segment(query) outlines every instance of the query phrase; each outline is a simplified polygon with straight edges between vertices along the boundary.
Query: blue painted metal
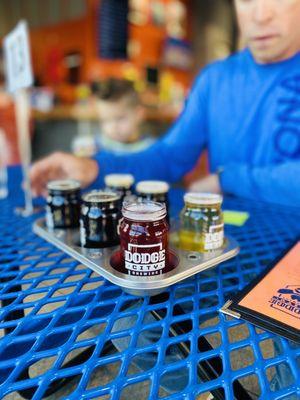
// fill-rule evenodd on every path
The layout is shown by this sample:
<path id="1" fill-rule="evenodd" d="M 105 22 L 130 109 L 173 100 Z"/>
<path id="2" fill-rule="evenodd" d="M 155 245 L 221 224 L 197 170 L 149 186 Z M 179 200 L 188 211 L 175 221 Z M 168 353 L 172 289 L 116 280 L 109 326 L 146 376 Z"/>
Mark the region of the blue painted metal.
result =
<path id="1" fill-rule="evenodd" d="M 126 303 L 134 298 L 90 271 L 32 233 L 31 227 L 34 217 L 23 219 L 14 214 L 13 207 L 22 201 L 18 187 L 20 179 L 18 170 L 10 170 L 10 179 L 12 183 L 10 199 L 0 201 L 0 299 L 2 306 L 0 313 L 0 333 L 5 329 L 7 334 L 0 339 L 0 398 L 25 389 L 34 388 L 33 400 L 41 399 L 52 382 L 64 377 L 77 377 L 78 381 L 68 399 L 92 399 L 107 394 L 112 399 L 119 399 L 124 391 L 141 382 L 149 381 L 149 399 L 157 399 L 162 376 L 180 368 L 188 368 L 190 381 L 184 390 L 164 398 L 173 399 L 195 399 L 200 394 L 218 388 L 223 388 L 226 399 L 234 399 L 232 382 L 251 376 L 257 377 L 261 400 L 300 398 L 300 348 L 287 340 L 257 329 L 252 325 L 220 315 L 217 311 L 231 295 L 243 287 L 299 236 L 300 209 L 285 208 L 252 201 L 230 198 L 225 199 L 225 208 L 250 212 L 251 216 L 243 228 L 227 226 L 227 232 L 239 241 L 241 248 L 239 256 L 216 267 L 170 288 L 168 292 L 168 299 L 158 304 L 149 304 L 149 298 L 142 299 L 136 308 L 126 312 Z M 174 322 L 189 318 L 193 324 L 193 329 L 181 336 L 180 341 L 189 341 L 191 350 L 187 358 L 172 364 L 164 364 L 165 349 L 179 338 L 169 337 L 169 328 Z M 162 327 L 161 339 L 147 348 L 140 348 L 136 342 L 140 333 L 144 328 L 143 319 L 148 311 L 164 308 L 168 311 L 162 321 L 153 323 Z M 221 357 L 224 372 L 216 379 L 200 384 L 196 372 L 196 366 L 199 361 L 209 359 L 214 356 Z M 292 384 L 278 392 L 270 390 L 268 370 L 281 363 L 288 363 Z M 128 368 L 135 355 L 148 350 L 157 351 L 158 357 L 155 366 L 147 371 L 128 374 Z M 118 375 L 111 381 L 91 388 L 87 385 L 95 369 L 117 363 L 120 365 Z M 87 361 L 78 366 L 63 368 L 64 361 L 70 352 L 92 345 L 92 351 Z M 127 349 L 121 353 L 101 355 L 102 348 L 109 340 L 123 336 L 130 336 L 130 342 Z M 30 379 L 23 372 L 40 360 L 53 356 L 53 364 L 47 371 Z M 111 332 L 116 319 L 133 313 L 138 317 L 134 326 L 126 331 Z M 253 360 L 247 359 L 245 368 L 233 369 L 231 360 L 235 354 L 250 348 L 253 353 Z M 264 358 L 262 343 L 268 340 L 277 342 L 282 348 L 282 353 L 276 356 L 272 354 Z M 211 336 L 219 336 L 220 343 L 212 342 L 213 349 L 206 352 L 198 350 L 198 338 L 204 335 L 209 341 Z M 191 302 L 193 310 L 184 316 L 173 316 L 173 307 L 182 302 Z M 96 336 L 83 339 L 78 336 L 91 327 L 102 325 L 102 331 Z M 181 192 L 173 192 L 173 212 L 177 212 L 182 205 Z M 233 343 L 228 334 L 235 329 L 240 329 L 249 333 Z M 194 294 L 182 298 L 183 288 L 189 286 L 194 289 Z M 206 309 L 203 301 L 209 297 L 213 305 Z M 200 321 L 206 321 L 208 317 L 215 318 L 203 326 Z"/>

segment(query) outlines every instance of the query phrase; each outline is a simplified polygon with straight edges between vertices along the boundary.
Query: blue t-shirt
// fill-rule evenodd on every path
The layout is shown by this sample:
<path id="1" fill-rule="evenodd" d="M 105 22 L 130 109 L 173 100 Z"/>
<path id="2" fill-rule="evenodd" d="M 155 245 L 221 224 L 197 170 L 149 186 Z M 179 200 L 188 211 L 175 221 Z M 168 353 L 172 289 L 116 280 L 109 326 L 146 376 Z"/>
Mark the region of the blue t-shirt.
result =
<path id="1" fill-rule="evenodd" d="M 148 149 L 133 155 L 116 156 L 104 151 L 97 154 L 95 158 L 100 164 L 98 183 L 102 183 L 104 175 L 113 172 L 131 172 L 135 177 L 136 181 L 144 179 L 160 179 L 172 182 L 176 181 L 193 168 L 203 148 L 208 148 L 210 171 L 213 173 L 221 169 L 220 179 L 223 192 L 254 199 L 268 201 L 283 204 L 300 206 L 300 52 L 290 59 L 277 63 L 262 65 L 256 63 L 248 48 L 224 60 L 209 65 L 197 78 L 182 113 L 166 135 Z"/>

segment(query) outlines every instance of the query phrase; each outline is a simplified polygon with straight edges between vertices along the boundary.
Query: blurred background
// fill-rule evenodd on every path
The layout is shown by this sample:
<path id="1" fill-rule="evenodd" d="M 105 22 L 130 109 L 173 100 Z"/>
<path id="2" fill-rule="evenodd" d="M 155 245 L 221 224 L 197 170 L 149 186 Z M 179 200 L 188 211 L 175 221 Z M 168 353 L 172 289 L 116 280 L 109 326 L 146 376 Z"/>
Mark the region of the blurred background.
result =
<path id="1" fill-rule="evenodd" d="M 101 134 L 101 120 L 95 99 L 95 88 L 112 78 L 131 82 L 144 109 L 142 130 L 155 139 L 165 132 L 181 111 L 195 75 L 210 61 L 223 58 L 237 49 L 239 40 L 234 17 L 233 1 L 228 0 L 25 0 L 0 0 L 0 48 L 4 36 L 13 29 L 19 20 L 24 19 L 28 22 L 34 75 L 34 87 L 30 89 L 32 150 L 34 161 L 56 150 L 70 151 L 80 155 L 92 155 L 97 149 L 97 136 Z M 9 146 L 9 164 L 18 163 L 14 108 L 12 100 L 5 90 L 3 59 L 0 65 L 0 127 L 5 133 Z M 201 175 L 205 173 L 207 158 L 203 155 L 194 172 Z"/>

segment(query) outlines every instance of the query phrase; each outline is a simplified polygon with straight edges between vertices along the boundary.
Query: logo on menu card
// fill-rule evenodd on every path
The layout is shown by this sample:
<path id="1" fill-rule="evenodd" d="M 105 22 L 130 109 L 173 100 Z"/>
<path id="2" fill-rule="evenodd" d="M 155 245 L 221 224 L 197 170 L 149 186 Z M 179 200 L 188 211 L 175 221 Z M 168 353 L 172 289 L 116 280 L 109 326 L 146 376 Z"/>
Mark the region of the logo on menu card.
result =
<path id="1" fill-rule="evenodd" d="M 285 287 L 277 290 L 277 294 L 272 296 L 272 298 L 268 301 L 272 304 L 269 306 L 294 317 L 300 319 L 300 285 L 288 285 Z"/>

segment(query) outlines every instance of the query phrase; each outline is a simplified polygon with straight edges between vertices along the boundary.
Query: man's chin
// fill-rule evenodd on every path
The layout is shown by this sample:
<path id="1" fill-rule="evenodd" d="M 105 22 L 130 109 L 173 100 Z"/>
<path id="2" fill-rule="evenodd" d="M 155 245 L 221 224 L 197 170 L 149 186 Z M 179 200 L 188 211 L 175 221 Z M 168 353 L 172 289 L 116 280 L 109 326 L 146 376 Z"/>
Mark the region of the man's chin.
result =
<path id="1" fill-rule="evenodd" d="M 250 47 L 250 49 L 253 56 L 257 63 L 262 64 L 266 64 L 275 63 L 280 61 L 284 59 L 282 55 L 282 53 L 277 50 L 271 48 L 267 49 L 261 49 L 254 47 Z"/>

